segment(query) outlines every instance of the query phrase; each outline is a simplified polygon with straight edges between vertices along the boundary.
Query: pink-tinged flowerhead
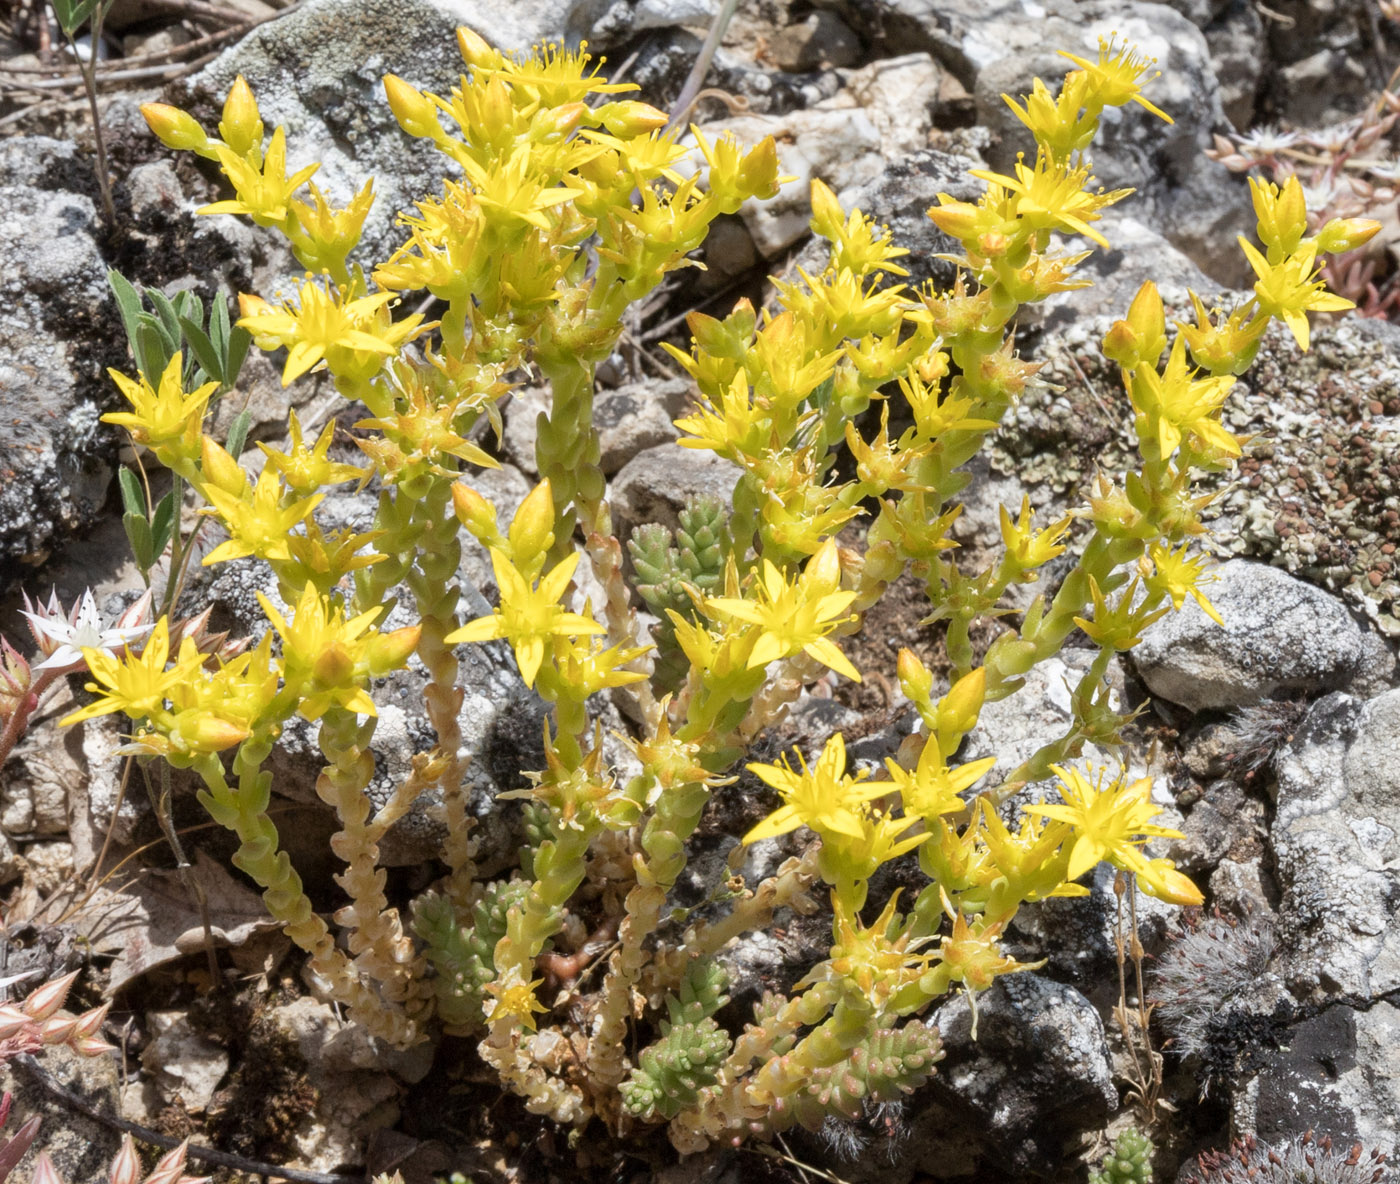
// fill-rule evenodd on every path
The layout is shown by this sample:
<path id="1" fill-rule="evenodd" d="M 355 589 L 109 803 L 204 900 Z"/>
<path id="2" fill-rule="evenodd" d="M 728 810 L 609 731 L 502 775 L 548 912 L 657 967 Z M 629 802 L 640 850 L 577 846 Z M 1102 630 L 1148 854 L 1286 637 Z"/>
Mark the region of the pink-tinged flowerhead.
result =
<path id="1" fill-rule="evenodd" d="M 115 654 L 141 640 L 152 630 L 153 624 L 147 620 L 152 601 L 150 589 L 109 624 L 105 623 L 98 611 L 91 590 L 86 590 L 65 615 L 54 591 L 47 605 L 40 602 L 31 603 L 25 595 L 26 609 L 21 611 L 44 658 L 32 668 L 37 671 L 52 670 L 67 673 L 79 670 L 84 666 L 83 649 L 96 649 Z"/>
<path id="2" fill-rule="evenodd" d="M 10 643 L 7 638 L 0 636 L 0 721 L 6 721 L 31 699 L 32 673 L 29 663 Z M 30 703 L 31 710 L 35 704 Z"/>

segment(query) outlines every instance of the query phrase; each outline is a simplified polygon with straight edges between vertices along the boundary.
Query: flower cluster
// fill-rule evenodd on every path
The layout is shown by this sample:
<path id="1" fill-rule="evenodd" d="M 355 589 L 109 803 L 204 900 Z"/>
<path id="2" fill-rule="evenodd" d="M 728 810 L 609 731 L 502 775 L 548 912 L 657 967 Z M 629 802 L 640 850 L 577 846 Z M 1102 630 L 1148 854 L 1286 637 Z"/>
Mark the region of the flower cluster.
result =
<path id="1" fill-rule="evenodd" d="M 1145 844 L 1174 833 L 1156 823 L 1149 782 L 1075 767 L 1084 744 L 1120 738 L 1105 675 L 1152 621 L 1191 598 L 1214 616 L 1190 542 L 1204 530 L 1194 479 L 1242 452 L 1219 417 L 1269 321 L 1281 318 L 1306 348 L 1306 313 L 1342 307 L 1318 285 L 1316 257 L 1364 237 L 1367 226 L 1328 226 L 1305 238 L 1295 192 L 1255 187 L 1262 251 L 1248 248 L 1259 279 L 1250 304 L 1170 331 L 1155 287 L 1146 285 L 1105 340 L 1135 420 L 1141 464 L 1098 483 L 1077 515 L 1039 522 L 1028 501 L 1001 511 L 1002 555 L 981 571 L 960 565 L 950 533 L 971 461 L 1038 370 L 1016 353 L 1015 320 L 1023 305 L 1084 285 L 1059 235 L 1105 247 L 1102 212 L 1128 194 L 1097 189 L 1087 153 L 1105 109 L 1133 102 L 1166 119 L 1139 91 L 1150 62 L 1110 41 L 1063 80 L 1012 105 L 1037 147 L 973 203 L 943 195 L 928 215 L 962 247 L 953 288 L 911 287 L 887 232 L 814 181 L 812 230 L 829 244 L 827 264 L 777 283 L 773 307 L 689 317 L 690 347 L 667 346 L 699 391 L 679 441 L 737 465 L 730 520 L 694 510 L 682 519 L 693 564 L 669 566 L 667 537 L 647 536 L 646 580 L 667 573 L 664 626 L 651 636 L 636 613 L 608 501 L 593 410 L 595 369 L 620 342 L 626 309 L 684 266 L 715 218 L 777 192 L 777 150 L 696 137 L 707 168 L 689 171 L 664 115 L 600 76 L 584 48 L 504 55 L 464 28 L 457 38 L 467 73 L 445 94 L 425 93 L 390 75 L 384 88 L 400 127 L 446 156 L 454 177 L 400 219 L 405 243 L 385 261 L 351 261 L 373 188 L 337 209 L 313 183 L 314 163 L 290 171 L 283 129 L 267 134 L 246 81 L 233 85 L 215 136 L 173 107 L 147 106 L 146 119 L 167 145 L 215 160 L 235 193 L 203 212 L 245 216 L 284 235 L 307 272 L 289 299 L 241 298 L 241 326 L 262 350 L 284 350 L 283 383 L 320 370 L 369 414 L 353 425 L 359 465 L 338 454 L 334 423 L 316 432 L 291 416 L 286 450 L 267 447 L 257 478 L 204 428 L 209 391 L 186 387 L 177 357 L 154 382 L 122 379 L 131 436 L 189 486 L 225 536 L 203 563 L 253 557 L 268 565 L 279 594 L 259 597 L 269 624 L 256 647 L 213 655 L 161 616 L 137 650 L 73 634 L 97 698 L 68 722 L 121 712 L 134 723 L 131 749 L 195 769 L 209 814 L 238 837 L 237 865 L 254 878 L 323 990 L 380 1038 L 409 1045 L 444 1025 L 481 1034 L 480 1055 L 533 1110 L 569 1124 L 665 1120 L 681 1150 L 855 1111 L 861 1090 L 883 1099 L 913 1088 L 933 1071 L 937 1036 L 908 1018 L 959 985 L 974 994 L 1024 967 L 1001 947 L 1008 924 L 1026 903 L 1088 891 L 1076 881 L 1105 860 L 1168 902 L 1200 904 L 1200 891 Z M 667 903 L 706 805 L 759 735 L 817 678 L 861 679 L 841 641 L 904 572 L 924 583 L 931 621 L 946 623 L 947 689 L 911 651 L 900 654 L 897 675 L 922 724 L 878 779 L 850 771 L 839 733 L 814 757 L 748 765 L 778 801 L 746 843 L 810 831 L 817 841 L 758 886 L 733 883 L 728 912 L 672 935 Z M 524 799 L 529 840 L 513 875 L 479 882 L 467 798 L 458 644 L 506 643 L 524 683 L 548 705 L 544 767 L 504 798 Z M 833 899 L 830 952 L 787 997 L 769 998 L 733 1044 L 707 1012 L 634 1058 L 633 1036 L 725 943 L 788 907 L 810 910 L 817 879 Z M 271 749 L 293 715 L 314 723 L 326 762 L 315 790 L 338 813 L 342 939 L 314 909 L 269 817 Z M 1098 653 L 1071 696 L 1072 725 L 1021 764 L 956 758 L 985 704 L 1011 695 L 1078 630 Z M 488 466 L 512 374 L 539 374 L 551 393 L 537 430 L 538 484 L 505 526 L 470 474 Z M 377 679 L 413 661 L 426 675 L 424 706 L 436 739 L 382 808 L 372 810 Z M 447 826 L 442 873 L 407 924 L 390 902 L 377 851 L 387 827 L 426 789 L 439 797 Z M 546 992 L 549 949 L 583 899 L 617 933 L 605 967 L 561 1000 Z M 463 614 L 457 576 L 464 531 L 488 551 L 499 599 Z M 352 481 L 378 490 L 376 521 L 366 530 L 321 525 L 329 492 Z M 633 761 L 614 767 L 591 699 L 606 691 L 626 710 Z M 922 870 L 921 889 L 865 910 L 876 869 L 902 859 Z M 1056 777 L 1060 796 L 1010 826 L 999 808 L 1017 788 Z M 1020 594 L 1057 557 L 1068 569 L 1051 596 Z M 973 622 L 1020 615 L 976 658 Z M 863 550 L 837 543 L 838 531 L 865 517 Z M 436 323 L 400 309 L 427 294 L 441 310 Z M 402 603 L 418 623 L 385 632 L 389 611 Z M 0 694 L 25 693 L 9 663 Z"/>

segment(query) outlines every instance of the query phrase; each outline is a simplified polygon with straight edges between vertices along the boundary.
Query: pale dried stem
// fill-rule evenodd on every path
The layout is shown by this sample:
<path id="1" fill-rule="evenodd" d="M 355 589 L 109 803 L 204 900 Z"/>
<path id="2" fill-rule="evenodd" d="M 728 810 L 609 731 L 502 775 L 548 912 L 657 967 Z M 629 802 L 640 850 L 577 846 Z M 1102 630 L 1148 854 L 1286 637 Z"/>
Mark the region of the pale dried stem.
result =
<path id="1" fill-rule="evenodd" d="M 677 989 L 690 962 L 715 955 L 731 941 L 745 933 L 769 928 L 778 910 L 788 908 L 807 916 L 817 907 L 806 891 L 818 876 L 817 861 L 818 845 L 814 843 L 800 857 L 788 859 L 770 876 L 736 902 L 727 916 L 717 922 L 702 922 L 687 930 L 678 946 L 658 952 L 646 976 L 645 994 L 652 997 Z"/>

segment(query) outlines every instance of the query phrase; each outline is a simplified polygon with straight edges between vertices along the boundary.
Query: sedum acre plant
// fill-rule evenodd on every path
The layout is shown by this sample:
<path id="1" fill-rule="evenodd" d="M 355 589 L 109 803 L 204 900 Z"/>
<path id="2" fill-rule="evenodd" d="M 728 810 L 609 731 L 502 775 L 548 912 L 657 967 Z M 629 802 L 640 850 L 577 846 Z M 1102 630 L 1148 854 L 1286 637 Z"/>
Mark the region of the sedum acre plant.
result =
<path id="1" fill-rule="evenodd" d="M 773 309 L 689 318 L 690 349 L 671 349 L 700 392 L 679 441 L 736 465 L 732 509 L 701 503 L 686 513 L 680 538 L 652 528 L 635 541 L 640 588 L 628 588 L 592 419 L 595 367 L 615 349 L 626 309 L 689 260 L 713 219 L 778 190 L 776 147 L 695 138 L 704 162 L 688 168 L 663 114 L 602 79 L 581 49 L 508 56 L 461 29 L 465 76 L 440 96 L 387 76 L 387 98 L 403 130 L 443 152 L 448 180 L 401 219 L 407 241 L 386 261 L 354 257 L 372 188 L 336 209 L 237 80 L 215 134 L 171 106 L 144 108 L 162 141 L 216 162 L 234 193 L 201 212 L 238 214 L 285 236 L 307 274 L 285 299 L 242 296 L 240 324 L 262 350 L 285 349 L 284 384 L 321 369 L 360 412 L 359 466 L 330 459 L 330 428 L 313 438 L 290 416 L 288 450 L 268 449 L 257 477 L 205 433 L 206 389 L 183 390 L 177 358 L 159 382 L 119 377 L 132 409 L 113 418 L 196 493 L 226 536 L 204 563 L 256 556 L 272 570 L 282 603 L 261 597 L 271 627 L 256 646 L 226 660 L 210 658 L 161 617 L 141 646 L 85 650 L 95 698 L 67 722 L 120 711 L 134 723 L 129 749 L 196 772 L 209 816 L 238 836 L 237 865 L 261 886 L 268 909 L 305 953 L 322 991 L 377 1037 L 406 1046 L 444 1029 L 479 1036 L 481 1055 L 532 1110 L 567 1124 L 665 1123 L 680 1150 L 851 1116 L 926 1081 L 940 1056 L 937 1032 L 916 1017 L 954 988 L 974 995 L 1024 966 L 1002 952 L 1001 937 L 1023 904 L 1088 892 L 1076 882 L 1102 860 L 1134 875 L 1145 891 L 1183 906 L 1203 900 L 1188 878 L 1142 849 L 1158 827 L 1148 783 L 1074 765 L 1085 741 L 1113 742 L 1127 719 L 1112 708 L 1104 674 L 1152 620 L 1191 597 L 1211 614 L 1190 540 L 1204 531 L 1195 475 L 1229 466 L 1242 446 L 1220 423 L 1220 407 L 1276 317 L 1307 347 L 1307 311 L 1343 307 L 1315 278 L 1318 254 L 1355 246 L 1373 227 L 1333 222 L 1309 239 L 1298 185 L 1255 185 L 1260 247 L 1245 246 L 1258 277 L 1253 300 L 1228 312 L 1203 307 L 1171 338 L 1158 291 L 1147 283 L 1102 346 L 1121 369 L 1139 440 L 1140 466 L 1099 481 L 1074 517 L 1039 523 L 1025 503 L 1002 510 L 1003 553 L 986 571 L 959 566 L 948 534 L 971 461 L 1037 370 L 1013 345 L 1019 308 L 1084 283 L 1055 236 L 1070 233 L 1102 248 L 1101 212 L 1128 195 L 1094 188 L 1087 154 L 1104 108 L 1137 101 L 1147 61 L 1115 43 L 1013 107 L 1037 143 L 1009 176 L 985 171 L 980 202 L 941 199 L 928 215 L 961 245 L 959 279 L 949 292 L 901 285 L 903 248 L 814 181 L 812 230 L 830 244 L 827 266 L 778 285 Z M 758 736 L 818 677 L 861 678 L 841 646 L 893 580 L 910 571 L 927 586 L 931 621 L 946 621 L 949 686 L 905 650 L 897 674 L 923 725 L 879 778 L 852 771 L 839 733 L 819 753 L 748 765 L 780 802 L 744 844 L 799 831 L 813 841 L 761 884 L 732 886 L 727 908 L 677 933 L 666 904 L 705 806 Z M 508 642 L 523 680 L 550 706 L 545 763 L 523 792 L 530 842 L 514 875 L 478 877 L 464 786 L 459 645 Z M 288 720 L 315 720 L 325 763 L 316 790 L 338 812 L 345 906 L 329 922 L 316 912 L 269 816 L 269 756 Z M 830 951 L 788 995 L 767 995 L 737 1035 L 714 1018 L 725 999 L 713 955 L 784 908 L 811 911 L 818 880 L 832 902 Z M 1074 726 L 1021 765 L 955 759 L 984 704 L 1011 695 L 1078 630 L 1098 652 L 1073 694 Z M 540 482 L 507 525 L 471 476 L 494 461 L 472 438 L 526 368 L 543 375 L 553 396 L 537 432 Z M 427 671 L 426 710 L 438 740 L 377 813 L 365 792 L 376 767 L 374 681 L 413 659 Z M 601 863 L 627 877 L 607 966 L 564 1009 L 544 987 L 551 945 Z M 442 880 L 404 915 L 390 905 L 376 852 L 386 830 L 427 787 L 441 793 L 448 828 Z M 1055 594 L 1038 597 L 977 661 L 968 631 L 975 618 L 1008 614 L 1007 594 L 1072 544 L 1078 553 Z M 501 599 L 489 613 L 465 612 L 457 582 L 463 531 L 488 551 Z M 630 701 L 632 772 L 610 768 L 590 701 L 606 690 Z M 339 486 L 370 480 L 380 492 L 373 530 L 326 529 L 318 511 Z M 1061 796 L 1009 826 L 997 808 L 1018 787 L 1055 777 Z M 918 861 L 922 891 L 869 900 L 875 870 L 895 860 Z M 385 632 L 386 609 L 407 588 L 418 623 Z M 653 637 L 638 623 L 633 590 L 665 614 Z M 865 514 L 864 550 L 838 545 L 837 532 Z M 575 586 L 586 561 L 603 593 L 583 602 Z M 428 293 L 439 319 L 403 311 Z M 877 404 L 880 426 L 867 436 L 857 418 Z M 836 476 L 843 451 L 855 461 L 852 480 Z"/>

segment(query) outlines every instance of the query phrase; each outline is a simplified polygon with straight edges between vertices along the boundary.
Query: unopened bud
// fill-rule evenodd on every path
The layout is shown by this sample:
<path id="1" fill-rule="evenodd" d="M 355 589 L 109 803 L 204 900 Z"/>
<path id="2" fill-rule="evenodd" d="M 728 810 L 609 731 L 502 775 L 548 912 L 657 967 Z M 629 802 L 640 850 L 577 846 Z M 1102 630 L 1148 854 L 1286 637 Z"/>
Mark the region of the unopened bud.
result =
<path id="1" fill-rule="evenodd" d="M 916 705 L 926 704 L 930 698 L 933 682 L 933 676 L 931 672 L 912 650 L 903 647 L 899 652 L 897 662 L 897 673 L 901 686 L 907 698 Z"/>
<path id="2" fill-rule="evenodd" d="M 1250 179 L 1249 183 L 1257 219 L 1257 231 L 1260 241 L 1269 247 L 1276 248 L 1284 254 L 1291 254 L 1298 246 L 1307 229 L 1306 203 L 1301 184 L 1296 176 L 1289 176 L 1281 189 L 1271 182 Z"/>
<path id="3" fill-rule="evenodd" d="M 456 30 L 456 37 L 460 55 L 468 66 L 475 68 L 495 68 L 501 64 L 501 55 L 481 36 L 469 28 L 462 26 Z"/>
<path id="4" fill-rule="evenodd" d="M 100 1007 L 86 1012 L 79 1016 L 74 1029 L 74 1038 L 89 1038 L 95 1036 L 100 1030 L 106 1018 L 111 1004 L 105 1004 Z"/>
<path id="5" fill-rule="evenodd" d="M 512 559 L 519 568 L 528 566 L 552 546 L 554 541 L 555 512 L 550 482 L 545 478 L 524 500 L 513 518 L 508 534 Z"/>
<path id="6" fill-rule="evenodd" d="M 208 147 L 208 136 L 198 121 L 184 111 L 166 104 L 148 103 L 140 106 L 140 111 L 152 131 L 166 146 L 175 150 L 200 152 Z"/>
<path id="7" fill-rule="evenodd" d="M 123 1138 L 120 1149 L 112 1161 L 109 1174 L 110 1184 L 142 1184 L 142 1165 L 131 1136 L 127 1134 Z"/>
<path id="8" fill-rule="evenodd" d="M 40 1153 L 35 1162 L 31 1178 L 31 1184 L 64 1184 L 64 1181 L 52 1162 L 47 1153 Z"/>
<path id="9" fill-rule="evenodd" d="M 341 687 L 353 682 L 355 661 L 341 643 L 332 643 L 318 654 L 314 660 L 311 667 L 313 677 L 322 687 Z"/>
<path id="10" fill-rule="evenodd" d="M 802 582 L 811 588 L 814 596 L 824 596 L 839 590 L 841 581 L 841 567 L 839 554 L 835 540 L 829 538 L 809 560 L 803 573 Z"/>
<path id="11" fill-rule="evenodd" d="M 750 196 L 763 200 L 771 199 L 777 195 L 780 186 L 779 163 L 776 141 L 770 136 L 765 138 L 743 156 L 740 166 L 739 175 L 743 188 Z"/>
<path id="12" fill-rule="evenodd" d="M 184 1177 L 188 1144 L 188 1139 L 159 1160 L 143 1184 L 178 1184 Z"/>
<path id="13" fill-rule="evenodd" d="M 421 626 L 407 626 L 372 638 L 368 647 L 368 665 L 371 675 L 378 677 L 403 666 L 419 644 L 422 631 Z"/>
<path id="14" fill-rule="evenodd" d="M 985 697 L 986 685 L 986 667 L 979 667 L 957 681 L 939 703 L 938 714 L 940 733 L 965 735 L 975 727 Z"/>
<path id="15" fill-rule="evenodd" d="M 247 486 L 246 476 L 236 460 L 222 447 L 207 436 L 203 436 L 201 446 L 201 477 L 204 482 L 222 491 L 237 497 L 242 495 Z"/>
<path id="16" fill-rule="evenodd" d="M 575 101 L 540 113 L 536 120 L 543 120 L 547 133 L 561 137 L 567 136 L 576 130 L 589 110 L 588 105 L 580 101 Z"/>
<path id="17" fill-rule="evenodd" d="M 810 187 L 810 202 L 813 214 L 810 225 L 814 233 L 829 239 L 835 239 L 845 225 L 845 215 L 833 191 L 821 179 L 813 178 Z"/>
<path id="18" fill-rule="evenodd" d="M 443 135 L 432 100 L 417 89 L 392 73 L 386 74 L 383 81 L 388 102 L 394 115 L 402 129 L 410 136 L 435 139 Z"/>
<path id="19" fill-rule="evenodd" d="M 12 646 L 6 638 L 0 637 L 0 720 L 7 719 L 24 705 L 30 694 L 32 675 L 28 661 Z"/>
<path id="20" fill-rule="evenodd" d="M 605 104 L 597 113 L 608 132 L 622 139 L 629 139 L 649 134 L 666 126 L 669 118 L 666 113 L 648 104 L 633 99 Z"/>
<path id="21" fill-rule="evenodd" d="M 1341 254 L 1355 249 L 1367 243 L 1381 229 L 1381 223 L 1373 219 L 1348 218 L 1331 220 L 1322 227 L 1317 236 L 1318 250 L 1330 254 Z"/>
<path id="22" fill-rule="evenodd" d="M 225 101 L 219 126 L 219 135 L 226 145 L 240 157 L 247 157 L 252 153 L 261 153 L 264 129 L 253 94 L 245 79 L 240 73 L 233 84 Z"/>
<path id="23" fill-rule="evenodd" d="M 117 1047 L 97 1037 L 88 1037 L 84 1038 L 76 1038 L 69 1044 L 69 1048 L 79 1055 L 85 1057 L 94 1057 L 113 1051 Z"/>
<path id="24" fill-rule="evenodd" d="M 452 486 L 454 509 L 459 520 L 483 545 L 490 545 L 499 539 L 496 511 L 493 505 L 475 490 L 459 482 Z"/>
<path id="25" fill-rule="evenodd" d="M 67 1043 L 74 1035 L 78 1022 L 77 1017 L 69 1016 L 56 1016 L 44 1021 L 41 1032 L 41 1039 L 44 1044 L 51 1045 Z"/>
<path id="26" fill-rule="evenodd" d="M 8 1040 L 25 1030 L 33 1021 L 26 1014 L 11 1006 L 0 1006 L 0 1041 Z"/>

